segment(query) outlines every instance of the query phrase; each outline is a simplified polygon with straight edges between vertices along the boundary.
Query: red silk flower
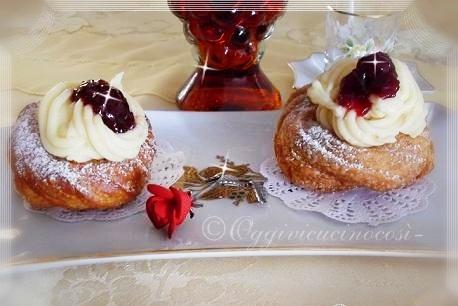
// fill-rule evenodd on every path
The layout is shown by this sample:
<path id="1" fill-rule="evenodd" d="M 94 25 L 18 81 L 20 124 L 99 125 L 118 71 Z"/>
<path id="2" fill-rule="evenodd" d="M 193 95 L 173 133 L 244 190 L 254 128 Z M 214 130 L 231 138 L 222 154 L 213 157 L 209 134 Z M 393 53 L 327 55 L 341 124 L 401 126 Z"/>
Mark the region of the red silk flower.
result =
<path id="1" fill-rule="evenodd" d="M 172 187 L 168 189 L 158 185 L 151 184 L 147 186 L 148 191 L 154 195 L 147 200 L 146 207 L 146 211 L 149 217 L 156 229 L 161 229 L 168 225 L 168 229 L 167 230 L 169 239 L 171 238 L 173 233 L 177 227 L 183 223 L 191 210 L 192 202 L 192 197 L 188 193 L 176 188 Z"/>

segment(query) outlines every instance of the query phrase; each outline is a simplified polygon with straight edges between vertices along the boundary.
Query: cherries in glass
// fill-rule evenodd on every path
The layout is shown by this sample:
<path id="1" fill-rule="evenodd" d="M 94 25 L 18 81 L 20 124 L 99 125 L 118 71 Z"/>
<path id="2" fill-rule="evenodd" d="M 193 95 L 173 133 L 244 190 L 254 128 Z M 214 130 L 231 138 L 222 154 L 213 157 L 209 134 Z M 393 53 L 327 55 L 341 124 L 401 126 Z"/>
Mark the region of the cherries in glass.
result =
<path id="1" fill-rule="evenodd" d="M 238 0 L 226 1 L 203 0 L 199 1 L 198 10 L 192 1 L 182 0 L 169 0 L 168 4 L 173 13 L 185 24 L 184 30 L 188 40 L 195 45 L 198 56 L 198 67 L 177 94 L 177 104 L 183 110 L 206 111 L 241 110 L 269 110 L 278 109 L 281 105 L 281 99 L 280 94 L 260 68 L 259 63 L 263 54 L 260 42 L 268 38 L 273 30 L 273 24 L 283 14 L 287 0 L 242 1 Z"/>

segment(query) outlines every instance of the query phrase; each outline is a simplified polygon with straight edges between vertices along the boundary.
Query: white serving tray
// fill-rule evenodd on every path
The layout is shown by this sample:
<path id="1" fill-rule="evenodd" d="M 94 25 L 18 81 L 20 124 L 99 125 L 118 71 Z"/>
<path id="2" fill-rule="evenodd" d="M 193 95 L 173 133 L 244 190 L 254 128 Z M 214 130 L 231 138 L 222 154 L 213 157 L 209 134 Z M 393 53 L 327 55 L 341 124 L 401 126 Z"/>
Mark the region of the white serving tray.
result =
<path id="1" fill-rule="evenodd" d="M 10 265 L 5 268 L 23 269 L 125 260 L 135 260 L 155 258 L 179 258 L 235 256 L 318 255 L 359 255 L 432 257 L 445 255 L 446 219 L 446 178 L 445 174 L 446 160 L 446 111 L 444 107 L 430 103 L 430 126 L 436 149 L 437 166 L 431 175 L 437 186 L 435 193 L 430 197 L 430 206 L 424 211 L 407 217 L 395 223 L 372 227 L 365 225 L 349 225 L 336 222 L 316 213 L 295 211 L 288 208 L 275 198 L 269 196 L 268 204 L 262 207 L 243 203 L 237 207 L 228 200 L 209 201 L 204 207 L 195 210 L 195 217 L 188 221 L 175 232 L 172 240 L 166 240 L 164 232 L 155 230 L 145 214 L 139 214 L 116 222 L 85 222 L 73 224 L 56 221 L 47 216 L 33 213 L 25 209 L 20 198 L 14 193 L 11 205 L 13 231 L 18 234 L 11 240 Z M 261 163 L 273 154 L 272 139 L 279 112 L 233 112 L 205 113 L 150 111 L 148 115 L 158 138 L 166 140 L 177 150 L 183 151 L 187 157 L 187 164 L 201 168 L 217 163 L 215 155 L 225 155 L 236 162 L 250 163 L 253 169 L 258 170 Z M 379 231 L 392 232 L 405 238 L 398 240 L 351 239 L 339 240 L 313 238 L 320 231 L 351 231 L 369 236 Z M 316 232 L 304 238 L 305 233 Z"/>

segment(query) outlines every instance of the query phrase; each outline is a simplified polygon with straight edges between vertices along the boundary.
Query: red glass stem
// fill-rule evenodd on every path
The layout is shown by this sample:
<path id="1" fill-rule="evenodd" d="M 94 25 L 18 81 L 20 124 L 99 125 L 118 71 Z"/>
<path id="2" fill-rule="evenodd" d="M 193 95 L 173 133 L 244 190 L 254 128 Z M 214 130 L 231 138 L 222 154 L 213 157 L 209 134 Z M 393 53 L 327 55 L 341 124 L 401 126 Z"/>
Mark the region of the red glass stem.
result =
<path id="1" fill-rule="evenodd" d="M 184 110 L 205 111 L 213 111 L 268 110 L 273 110 L 281 107 L 281 98 L 279 93 L 272 84 L 257 64 L 249 69 L 241 71 L 237 70 L 207 70 L 205 71 L 201 68 L 196 69 L 185 85 L 179 92 L 177 96 L 177 102 L 179 107 Z"/>

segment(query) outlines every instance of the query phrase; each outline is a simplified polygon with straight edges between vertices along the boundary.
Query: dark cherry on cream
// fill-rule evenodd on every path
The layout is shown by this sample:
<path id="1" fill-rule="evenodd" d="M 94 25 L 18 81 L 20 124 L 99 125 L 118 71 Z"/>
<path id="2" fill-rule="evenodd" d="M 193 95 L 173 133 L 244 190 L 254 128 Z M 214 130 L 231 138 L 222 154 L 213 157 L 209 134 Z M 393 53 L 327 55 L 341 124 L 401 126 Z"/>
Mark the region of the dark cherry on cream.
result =
<path id="1" fill-rule="evenodd" d="M 135 128 L 136 125 L 134 116 L 130 109 L 126 99 L 120 90 L 112 86 L 107 82 L 103 80 L 89 80 L 81 83 L 78 88 L 74 89 L 71 98 L 71 102 L 76 102 L 81 99 L 84 105 L 90 105 L 92 108 L 94 113 L 100 115 L 106 126 L 116 133 L 124 133 Z"/>
<path id="2" fill-rule="evenodd" d="M 337 99 L 338 104 L 356 112 L 358 116 L 365 116 L 370 110 L 372 105 L 369 99 L 370 95 L 375 95 L 383 99 L 395 97 L 400 88 L 400 84 L 394 64 L 388 55 L 382 52 L 378 52 L 361 58 L 358 62 L 356 68 L 349 74 L 342 79 L 339 92 Z"/>

